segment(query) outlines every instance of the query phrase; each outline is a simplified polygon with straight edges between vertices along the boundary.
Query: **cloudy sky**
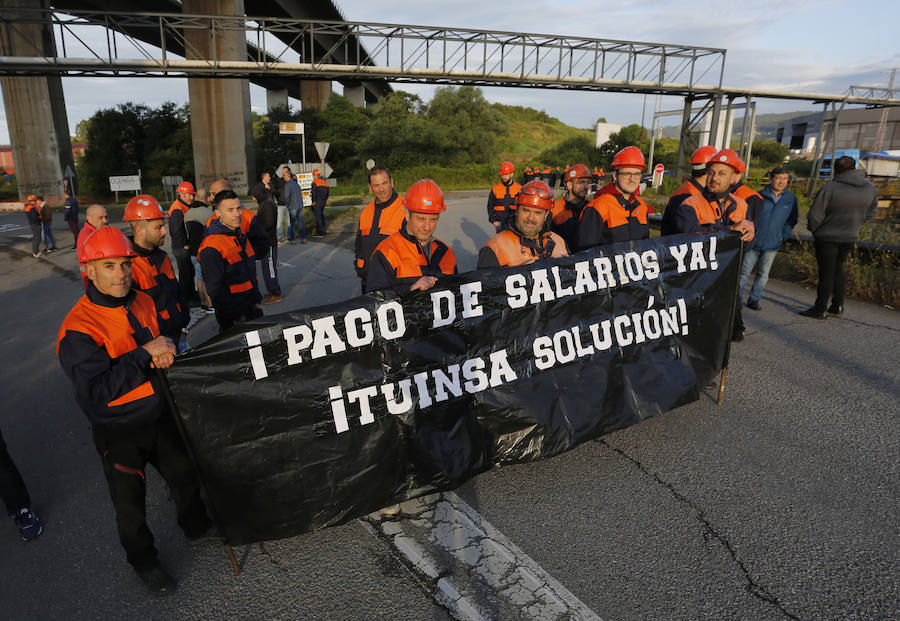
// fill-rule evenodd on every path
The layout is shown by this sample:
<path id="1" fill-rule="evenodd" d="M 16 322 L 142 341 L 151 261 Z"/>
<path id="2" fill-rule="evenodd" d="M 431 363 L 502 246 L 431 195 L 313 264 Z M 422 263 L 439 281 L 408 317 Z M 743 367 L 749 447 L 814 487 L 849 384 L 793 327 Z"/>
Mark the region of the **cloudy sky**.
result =
<path id="1" fill-rule="evenodd" d="M 335 0 L 348 21 L 358 21 L 484 29 L 655 42 L 727 49 L 724 86 L 826 93 L 843 93 L 850 84 L 887 85 L 891 68 L 900 67 L 897 26 L 900 21 L 900 3 L 894 1 L 859 1 L 819 0 L 809 3 L 757 0 L 712 3 L 683 0 L 646 1 L 618 0 L 614 3 L 568 1 L 552 3 L 523 0 L 518 2 L 473 0 L 398 2 L 394 0 Z M 500 87 L 483 89 L 488 100 L 541 109 L 571 125 L 588 128 L 599 116 L 621 124 L 640 122 L 644 110 L 648 127 L 655 104 L 654 98 L 637 95 L 568 92 Z M 187 80 L 64 78 L 63 83 L 70 127 L 102 108 L 131 100 L 154 106 L 166 101 L 187 102 Z M 812 109 L 810 103 L 798 101 L 758 100 L 758 113 Z M 265 110 L 265 90 L 251 85 L 251 104 L 258 113 Z M 428 100 L 435 87 L 424 85 L 398 85 Z M 662 110 L 679 109 L 683 101 L 668 96 L 661 101 Z M 0 144 L 8 144 L 5 110 L 1 109 Z"/>

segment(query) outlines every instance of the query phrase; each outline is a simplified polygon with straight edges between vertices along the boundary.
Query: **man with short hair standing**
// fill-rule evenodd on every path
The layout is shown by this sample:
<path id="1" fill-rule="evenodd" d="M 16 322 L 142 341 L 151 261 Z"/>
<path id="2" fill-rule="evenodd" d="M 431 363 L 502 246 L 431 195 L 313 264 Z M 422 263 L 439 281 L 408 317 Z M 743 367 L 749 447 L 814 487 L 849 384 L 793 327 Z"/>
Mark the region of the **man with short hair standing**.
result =
<path id="1" fill-rule="evenodd" d="M 40 246 L 42 235 L 42 229 L 40 215 L 40 210 L 37 204 L 37 197 L 33 195 L 28 195 L 24 204 L 24 209 L 26 217 L 32 233 L 32 256 L 35 258 L 41 258 Z"/>
<path id="2" fill-rule="evenodd" d="M 65 195 L 66 199 L 65 202 L 64 219 L 67 223 L 73 235 L 73 249 L 77 249 L 77 241 L 80 227 L 79 224 L 79 204 L 77 200 L 73 195 L 71 189 L 65 189 Z"/>
<path id="3" fill-rule="evenodd" d="M 176 188 L 177 197 L 170 207 L 168 213 L 169 218 L 168 223 L 173 255 L 175 258 L 178 271 L 178 280 L 182 293 L 182 298 L 189 304 L 193 303 L 197 296 L 194 284 L 195 277 L 189 251 L 189 246 L 184 221 L 184 217 L 194 199 L 195 191 L 193 184 L 187 181 L 182 181 Z"/>
<path id="4" fill-rule="evenodd" d="M 257 282 L 254 249 L 247 236 L 242 230 L 241 202 L 234 191 L 226 189 L 218 192 L 213 199 L 215 217 L 210 223 L 198 253 L 205 283 L 214 306 L 216 318 L 222 331 L 241 321 L 245 321 L 262 316 L 260 305 L 262 299 Z"/>
<path id="5" fill-rule="evenodd" d="M 856 162 L 852 157 L 842 156 L 834 162 L 834 178 L 826 183 L 816 195 L 808 214 L 808 228 L 814 237 L 819 276 L 815 305 L 799 314 L 818 319 L 826 319 L 826 314 L 843 315 L 845 284 L 843 264 L 858 238 L 860 228 L 877 214 L 877 192 L 875 186 L 867 180 L 865 170 L 856 167 Z"/>
<path id="6" fill-rule="evenodd" d="M 770 184 L 760 192 L 763 202 L 755 222 L 755 238 L 745 251 L 741 271 L 738 289 L 739 300 L 752 272 L 756 267 L 756 275 L 746 305 L 753 310 L 761 310 L 760 299 L 768 279 L 769 272 L 783 240 L 791 236 L 798 219 L 798 202 L 793 193 L 786 189 L 791 175 L 786 168 L 779 167 L 770 171 Z"/>
<path id="7" fill-rule="evenodd" d="M 314 178 L 311 190 L 312 210 L 314 215 L 316 231 L 314 237 L 321 237 L 325 235 L 326 227 L 324 216 L 324 211 L 330 191 L 328 183 L 322 178 L 319 170 L 314 168 L 313 173 Z"/>
<path id="8" fill-rule="evenodd" d="M 404 198 L 395 192 L 393 178 L 386 167 L 376 166 L 368 171 L 369 186 L 374 198 L 363 210 L 360 216 L 355 243 L 355 269 L 361 281 L 362 293 L 366 292 L 369 263 L 376 247 L 391 235 L 399 231 L 405 217 Z"/>
<path id="9" fill-rule="evenodd" d="M 306 244 L 306 231 L 302 216 L 303 200 L 302 191 L 295 177 L 289 168 L 285 166 L 282 170 L 284 201 L 287 206 L 290 218 L 290 222 L 288 235 L 288 239 L 291 244 L 295 245 L 295 227 L 298 227 L 302 244 Z"/>

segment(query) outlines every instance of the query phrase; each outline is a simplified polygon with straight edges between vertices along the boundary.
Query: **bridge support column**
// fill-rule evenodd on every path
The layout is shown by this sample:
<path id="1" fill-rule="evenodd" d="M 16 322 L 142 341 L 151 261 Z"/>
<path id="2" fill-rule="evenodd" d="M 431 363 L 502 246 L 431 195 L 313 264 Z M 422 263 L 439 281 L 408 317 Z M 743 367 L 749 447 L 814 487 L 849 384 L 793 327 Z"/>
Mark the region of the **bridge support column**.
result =
<path id="1" fill-rule="evenodd" d="M 344 95 L 356 108 L 364 108 L 366 104 L 365 95 L 365 87 L 361 84 L 357 84 L 351 85 L 348 83 L 344 85 Z"/>
<path id="2" fill-rule="evenodd" d="M 269 89 L 266 91 L 267 101 L 267 111 L 271 111 L 273 108 L 281 106 L 286 108 L 289 106 L 288 91 L 284 89 L 277 90 L 273 89 Z"/>
<path id="3" fill-rule="evenodd" d="M 693 102 L 693 98 L 689 96 L 685 98 L 679 140 L 679 146 L 675 173 L 676 179 L 680 179 L 685 170 L 687 162 L 690 156 L 688 152 L 692 141 L 690 136 L 691 128 L 691 118 Z"/>
<path id="4" fill-rule="evenodd" d="M 58 206 L 64 201 L 62 184 L 63 172 L 68 165 L 74 169 L 74 164 L 61 79 L 57 76 L 47 77 L 7 77 L 0 79 L 15 167 L 19 195 L 21 199 L 30 194 L 43 195 L 50 205 Z M 20 24 L 13 27 L 7 25 L 0 30 L 0 56 L 56 56 L 55 38 L 49 25 Z M 0 0 L 0 16 L 5 8 L 49 8 L 48 0 Z"/>
<path id="5" fill-rule="evenodd" d="M 326 108 L 331 96 L 331 81 L 327 80 L 302 80 L 300 85 L 301 87 L 301 106 L 304 111 L 313 110 L 320 110 Z"/>
<path id="6" fill-rule="evenodd" d="M 251 180 L 255 181 L 255 161 L 250 110 L 249 81 L 245 79 L 189 79 L 188 83 L 191 112 L 191 126 L 196 184 L 207 189 L 212 181 L 221 177 L 227 177 L 237 193 L 244 194 L 248 192 Z M 246 40 L 243 32 L 217 30 L 213 35 L 208 31 L 187 29 L 185 33 L 189 60 L 212 58 L 219 60 L 246 60 Z M 183 0 L 182 11 L 187 14 L 244 15 L 244 0 Z"/>

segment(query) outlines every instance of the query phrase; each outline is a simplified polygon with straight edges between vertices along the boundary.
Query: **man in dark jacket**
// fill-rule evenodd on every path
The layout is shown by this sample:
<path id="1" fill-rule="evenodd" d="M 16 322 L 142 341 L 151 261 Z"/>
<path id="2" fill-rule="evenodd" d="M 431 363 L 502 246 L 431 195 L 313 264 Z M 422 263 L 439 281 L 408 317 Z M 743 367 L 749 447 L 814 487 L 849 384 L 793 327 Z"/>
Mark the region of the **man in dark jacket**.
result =
<path id="1" fill-rule="evenodd" d="M 214 196 L 213 205 L 216 217 L 211 221 L 199 250 L 198 255 L 207 289 L 214 305 L 216 318 L 222 331 L 230 327 L 236 322 L 248 320 L 263 316 L 260 307 L 261 297 L 257 284 L 254 247 L 242 229 L 241 203 L 237 195 L 231 190 L 221 190 Z"/>
<path id="2" fill-rule="evenodd" d="M 94 443 L 101 460 L 115 512 L 120 542 L 126 551 L 126 558 L 149 591 L 156 595 L 166 595 L 175 592 L 176 583 L 160 565 L 153 535 L 147 525 L 145 512 L 146 466 L 150 462 L 164 478 L 177 508 L 179 525 L 190 540 L 203 539 L 211 527 L 200 492 L 200 484 L 163 393 L 162 376 L 153 369 L 168 369 L 174 362 L 175 344 L 168 338 L 159 334 L 156 309 L 150 296 L 132 287 L 132 263 L 135 253 L 124 234 L 114 227 L 105 226 L 95 230 L 85 241 L 81 249 L 90 283 L 86 292 L 67 315 L 58 333 L 57 355 L 64 372 L 73 383 L 76 401 L 90 421 Z"/>
<path id="3" fill-rule="evenodd" d="M 745 251 L 738 288 L 738 296 L 741 297 L 752 271 L 756 268 L 756 274 L 746 305 L 753 310 L 761 310 L 760 299 L 768 279 L 768 275 L 777 252 L 780 248 L 783 240 L 791 236 L 798 219 L 798 205 L 796 197 L 786 188 L 791 175 L 786 168 L 778 167 L 770 172 L 770 184 L 759 193 L 763 199 L 762 208 L 758 211 L 755 223 L 756 236 Z"/>
<path id="4" fill-rule="evenodd" d="M 314 214 L 316 231 L 314 237 L 321 237 L 325 235 L 326 229 L 326 225 L 324 217 L 324 211 L 330 191 L 328 183 L 322 178 L 318 169 L 313 169 L 314 178 L 311 190 L 311 199 L 312 203 L 311 208 Z"/>
<path id="5" fill-rule="evenodd" d="M 816 195 L 808 215 L 808 228 L 815 238 L 815 250 L 819 273 L 816 302 L 812 308 L 799 313 L 804 316 L 820 319 L 826 319 L 826 312 L 837 315 L 843 314 L 845 280 L 843 270 L 844 261 L 858 238 L 860 228 L 875 216 L 877 209 L 877 192 L 875 186 L 866 179 L 865 170 L 856 168 L 856 163 L 853 158 L 845 156 L 837 159 L 834 164 L 835 178 L 824 185 Z"/>
<path id="6" fill-rule="evenodd" d="M 65 194 L 66 199 L 65 202 L 64 219 L 67 223 L 73 235 L 73 249 L 77 249 L 77 240 L 80 228 L 79 223 L 79 204 L 77 200 L 72 194 L 72 190 L 66 189 Z"/>
<path id="7" fill-rule="evenodd" d="M 259 261 L 263 272 L 263 277 L 268 294 L 263 298 L 263 304 L 277 303 L 283 299 L 282 291 L 277 276 L 278 254 L 277 225 L 277 210 L 272 193 L 269 189 L 264 187 L 265 191 L 261 191 L 253 196 L 258 201 L 257 218 L 265 231 L 269 244 L 269 252 L 265 258 Z M 265 172 L 264 177 L 269 175 Z"/>
<path id="8" fill-rule="evenodd" d="M 42 237 L 42 229 L 40 215 L 40 210 L 37 204 L 37 197 L 33 195 L 28 195 L 24 204 L 24 209 L 27 220 L 32 232 L 32 254 L 34 258 L 40 258 L 42 255 L 40 251 L 40 245 Z"/>

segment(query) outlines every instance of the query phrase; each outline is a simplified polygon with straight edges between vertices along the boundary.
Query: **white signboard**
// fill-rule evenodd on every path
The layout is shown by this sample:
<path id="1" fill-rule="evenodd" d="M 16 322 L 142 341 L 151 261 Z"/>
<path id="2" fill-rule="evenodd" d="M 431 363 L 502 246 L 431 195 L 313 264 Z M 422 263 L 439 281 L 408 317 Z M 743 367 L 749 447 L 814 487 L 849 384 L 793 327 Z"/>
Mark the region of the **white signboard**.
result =
<path id="1" fill-rule="evenodd" d="M 110 190 L 114 192 L 121 191 L 141 191 L 140 176 L 138 175 L 130 175 L 126 176 L 109 176 Z"/>
<path id="2" fill-rule="evenodd" d="M 279 134 L 293 134 L 297 135 L 304 134 L 304 123 L 286 122 L 279 122 Z"/>

